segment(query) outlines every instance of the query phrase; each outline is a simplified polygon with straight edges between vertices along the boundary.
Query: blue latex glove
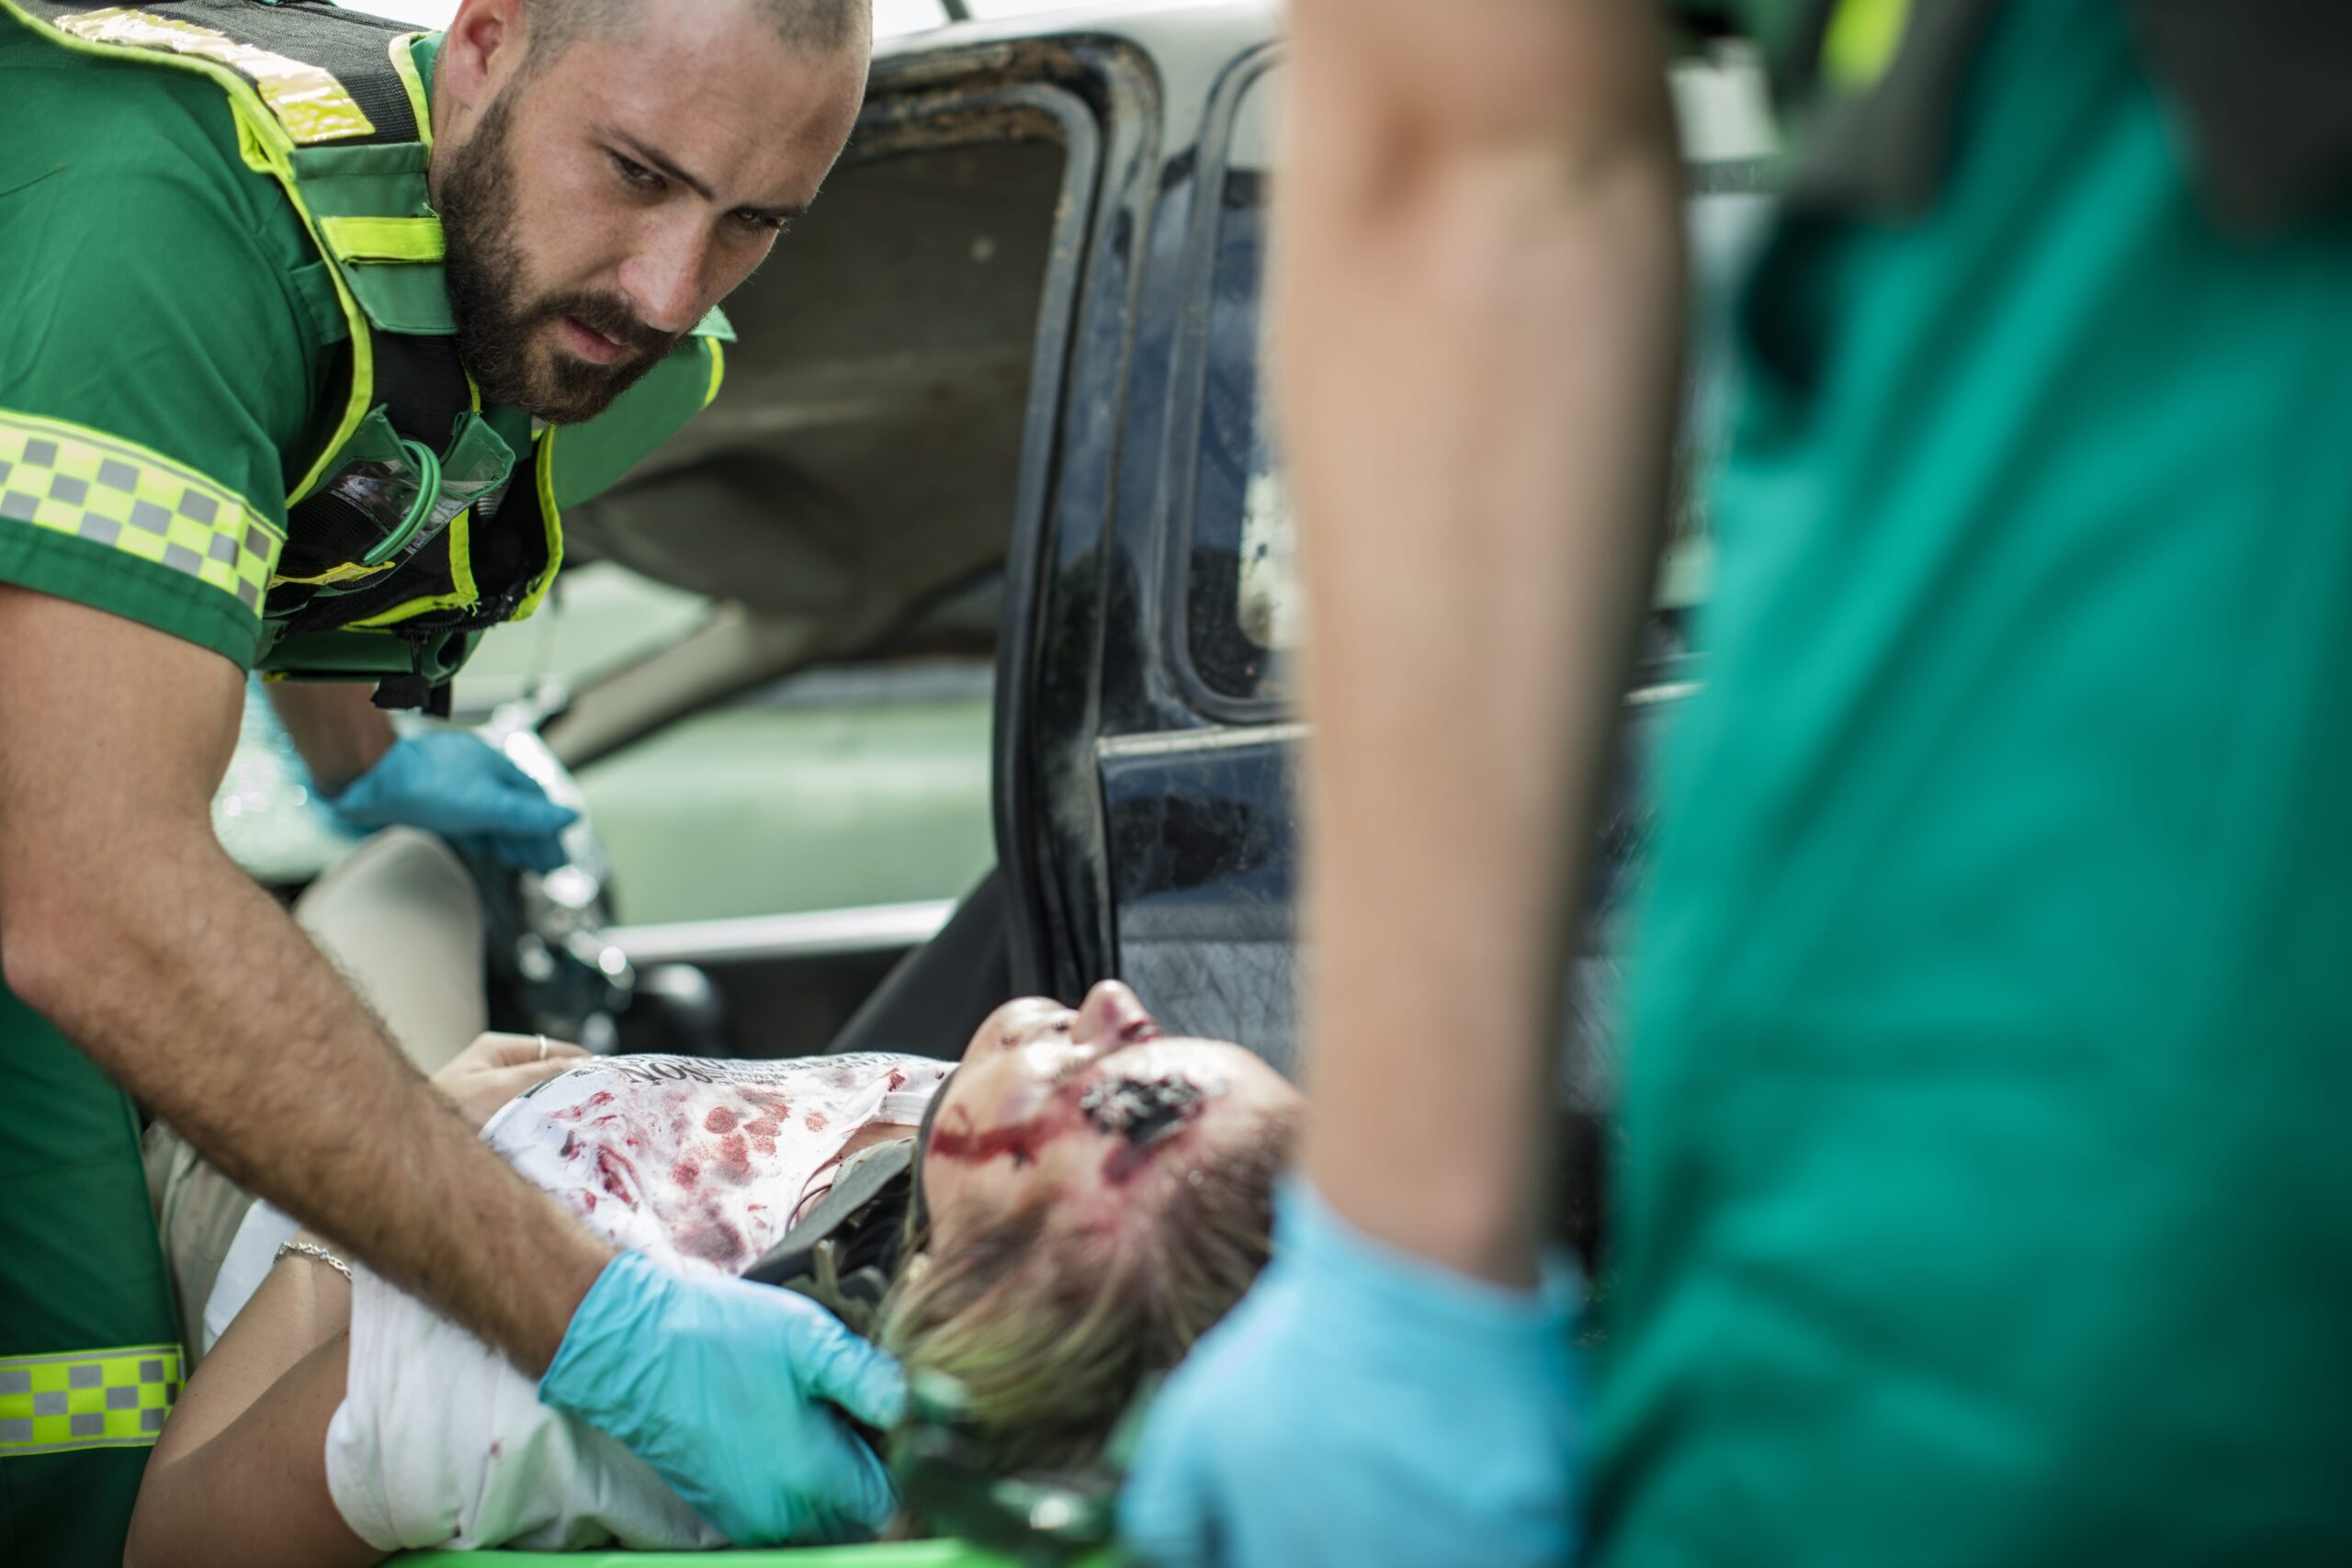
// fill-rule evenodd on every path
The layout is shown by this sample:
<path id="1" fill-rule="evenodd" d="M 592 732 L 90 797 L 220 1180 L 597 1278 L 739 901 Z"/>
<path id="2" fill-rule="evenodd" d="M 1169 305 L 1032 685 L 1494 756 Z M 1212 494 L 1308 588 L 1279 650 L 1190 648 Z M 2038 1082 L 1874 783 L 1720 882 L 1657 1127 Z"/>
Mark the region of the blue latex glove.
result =
<path id="1" fill-rule="evenodd" d="M 1372 1241 L 1342 1222 L 1303 1179 L 1292 1179 L 1278 1196 L 1275 1259 L 1237 1309 L 1199 1343 L 1152 1406 L 1119 1507 L 1124 1542 L 1157 1568 L 1300 1568 L 1304 1565 L 1565 1564 L 1577 1541 L 1572 1492 L 1582 1421 L 1571 1329 L 1577 1282 L 1565 1264 L 1548 1268 L 1541 1292 L 1513 1291 L 1468 1278 Z"/>
<path id="2" fill-rule="evenodd" d="M 326 802 L 344 820 L 361 828 L 408 826 L 436 833 L 468 853 L 544 874 L 566 863 L 559 835 L 579 814 L 548 800 L 538 784 L 486 740 L 466 730 L 437 730 L 401 737 L 371 768 Z"/>
<path id="3" fill-rule="evenodd" d="M 842 1420 L 834 1404 L 877 1428 L 894 1426 L 903 1414 L 906 1389 L 898 1365 L 813 1302 L 791 1292 L 729 1280 L 688 1279 L 669 1273 L 638 1254 L 625 1252 L 607 1266 L 584 1297 L 538 1390 L 544 1404 L 605 1431 L 633 1450 L 713 1524 L 741 1546 L 864 1540 L 886 1524 L 896 1503 L 891 1479 L 879 1458 Z"/>

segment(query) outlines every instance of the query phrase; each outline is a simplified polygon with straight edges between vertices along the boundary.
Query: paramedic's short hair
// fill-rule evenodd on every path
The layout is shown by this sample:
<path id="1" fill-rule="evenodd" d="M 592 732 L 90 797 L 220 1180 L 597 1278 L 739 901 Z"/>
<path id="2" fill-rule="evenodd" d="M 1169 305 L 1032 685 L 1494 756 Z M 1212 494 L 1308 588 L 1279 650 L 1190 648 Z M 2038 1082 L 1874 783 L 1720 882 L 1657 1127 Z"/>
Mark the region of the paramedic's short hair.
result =
<path id="1" fill-rule="evenodd" d="M 872 0 L 751 0 L 789 47 L 824 53 L 866 45 L 870 39 Z M 620 25 L 650 8 L 659 12 L 665 0 L 528 0 L 531 61 L 536 67 L 550 63 L 581 37 Z M 707 0 L 666 0 L 670 4 L 700 4 Z"/>
<path id="2" fill-rule="evenodd" d="M 999 1474 L 1023 1470 L 1078 1470 L 1095 1464 L 1144 1379 L 1169 1371 L 1246 1292 L 1269 1258 L 1274 1184 L 1290 1160 L 1299 1113 L 1287 1107 L 1240 1131 L 1169 1186 L 1146 1224 L 1105 1235 L 1056 1223 L 1050 1191 L 984 1223 L 941 1257 L 919 1258 L 900 1276 L 883 1305 L 880 1343 L 912 1373 L 933 1370 L 956 1379 L 967 1399 L 980 1461 Z"/>

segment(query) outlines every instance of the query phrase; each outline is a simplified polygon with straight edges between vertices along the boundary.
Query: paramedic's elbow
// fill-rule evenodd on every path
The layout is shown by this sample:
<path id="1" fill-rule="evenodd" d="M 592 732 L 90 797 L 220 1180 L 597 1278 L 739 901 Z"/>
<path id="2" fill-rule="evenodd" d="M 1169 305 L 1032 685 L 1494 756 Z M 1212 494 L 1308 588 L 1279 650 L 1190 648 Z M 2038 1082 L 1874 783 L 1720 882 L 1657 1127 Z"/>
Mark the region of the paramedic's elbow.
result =
<path id="1" fill-rule="evenodd" d="M 70 852 L 75 834 L 0 826 L 0 976 L 17 998 L 76 1038 L 123 1004 L 142 983 L 158 977 L 152 958 L 157 932 L 185 924 L 202 904 L 201 879 L 186 874 L 203 858 L 220 858 L 217 846 L 164 825 L 111 837 L 103 852 L 83 856 Z"/>
<path id="2" fill-rule="evenodd" d="M 85 969 L 80 956 L 94 945 L 83 926 L 85 918 L 78 908 L 60 907 L 64 901 L 51 895 L 47 875 L 19 871 L 0 883 L 0 973 L 9 991 L 38 1012 L 56 1022 L 73 1004 L 74 974 Z"/>

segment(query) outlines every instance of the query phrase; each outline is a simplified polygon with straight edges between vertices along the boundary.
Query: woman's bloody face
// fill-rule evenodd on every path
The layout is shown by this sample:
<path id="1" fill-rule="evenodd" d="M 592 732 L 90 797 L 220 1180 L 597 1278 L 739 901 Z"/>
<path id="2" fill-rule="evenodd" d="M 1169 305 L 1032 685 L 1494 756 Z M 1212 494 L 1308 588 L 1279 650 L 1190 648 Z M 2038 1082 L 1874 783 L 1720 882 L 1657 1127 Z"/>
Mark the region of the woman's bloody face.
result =
<path id="1" fill-rule="evenodd" d="M 1166 1036 L 1132 991 L 1116 981 L 1095 986 L 1076 1010 L 1045 998 L 1023 998 L 999 1008 L 975 1033 L 935 1114 L 922 1173 L 936 1235 L 942 1238 L 1040 1193 L 1050 1193 L 1065 1224 L 1114 1230 L 1141 1196 L 1182 1177 L 1204 1151 L 1298 1098 L 1295 1090 L 1259 1057 L 1232 1043 Z"/>

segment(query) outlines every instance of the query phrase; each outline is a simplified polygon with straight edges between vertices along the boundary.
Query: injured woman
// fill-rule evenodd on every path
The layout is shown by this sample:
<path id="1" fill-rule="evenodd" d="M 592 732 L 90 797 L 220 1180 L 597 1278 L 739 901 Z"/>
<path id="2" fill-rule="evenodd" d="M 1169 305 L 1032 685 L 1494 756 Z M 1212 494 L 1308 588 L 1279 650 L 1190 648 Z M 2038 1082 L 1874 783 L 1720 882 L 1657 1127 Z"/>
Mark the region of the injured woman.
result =
<path id="1" fill-rule="evenodd" d="M 808 1291 L 917 1372 L 938 1370 L 960 1381 L 992 1461 L 1007 1468 L 1091 1462 L 1143 1380 L 1172 1365 L 1245 1292 L 1267 1256 L 1272 1183 L 1285 1162 L 1298 1106 L 1295 1090 L 1254 1055 L 1233 1043 L 1167 1037 L 1124 985 L 1102 983 L 1075 1010 L 1037 998 L 1006 1004 L 986 1021 L 956 1063 L 878 1054 L 762 1061 L 587 1056 L 485 1115 L 484 1140 L 594 1231 L 672 1269 L 769 1276 L 806 1230 L 854 1238 L 834 1216 L 895 1160 L 912 1186 L 877 1268 L 873 1248 L 826 1244 Z M 219 1559 L 224 1541 L 246 1565 L 370 1563 L 405 1547 L 708 1547 L 724 1540 L 626 1450 L 538 1403 L 534 1382 L 482 1342 L 308 1234 L 289 1235 L 265 1208 L 247 1217 L 236 1247 L 269 1248 L 246 1284 L 232 1255 L 207 1314 L 228 1322 L 163 1429 L 141 1484 L 126 1561 L 136 1568 Z"/>

